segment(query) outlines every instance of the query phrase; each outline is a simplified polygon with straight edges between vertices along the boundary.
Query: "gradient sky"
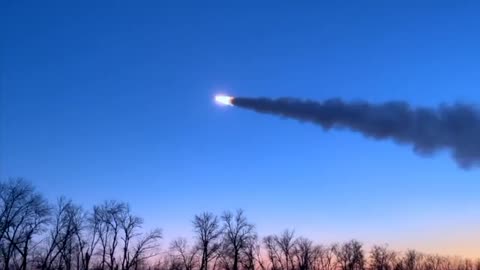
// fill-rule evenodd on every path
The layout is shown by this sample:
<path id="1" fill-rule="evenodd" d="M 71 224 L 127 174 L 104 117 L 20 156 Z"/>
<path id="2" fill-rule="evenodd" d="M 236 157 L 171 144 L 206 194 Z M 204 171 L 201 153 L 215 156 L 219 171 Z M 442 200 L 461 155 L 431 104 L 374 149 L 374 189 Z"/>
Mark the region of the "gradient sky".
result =
<path id="1" fill-rule="evenodd" d="M 147 227 L 161 226 L 168 238 L 191 235 L 191 221 L 194 214 L 207 210 L 219 213 L 226 209 L 243 208 L 262 234 L 280 232 L 287 227 L 323 243 L 357 238 L 365 243 L 388 243 L 397 250 L 410 247 L 429 252 L 472 256 L 480 254 L 480 170 L 461 170 L 445 152 L 430 158 L 416 156 L 408 146 L 400 146 L 388 141 L 376 142 L 347 131 L 325 132 L 318 127 L 230 107 L 219 107 L 211 100 L 215 93 L 225 93 L 241 96 L 291 96 L 316 99 L 339 97 L 349 100 L 360 99 L 378 102 L 394 99 L 427 106 L 458 101 L 480 104 L 480 4 L 468 1 L 418 1 L 424 4 L 405 1 L 365 1 L 361 4 L 346 3 L 333 5 L 328 0 L 315 4 L 251 4 L 204 3 L 175 5 L 171 2 L 115 1 L 56 1 L 7 1 L 1 3 L 1 105 L 0 177 L 21 176 L 31 180 L 51 201 L 63 194 L 88 207 L 105 199 L 129 201 L 134 211 L 145 218 Z"/>

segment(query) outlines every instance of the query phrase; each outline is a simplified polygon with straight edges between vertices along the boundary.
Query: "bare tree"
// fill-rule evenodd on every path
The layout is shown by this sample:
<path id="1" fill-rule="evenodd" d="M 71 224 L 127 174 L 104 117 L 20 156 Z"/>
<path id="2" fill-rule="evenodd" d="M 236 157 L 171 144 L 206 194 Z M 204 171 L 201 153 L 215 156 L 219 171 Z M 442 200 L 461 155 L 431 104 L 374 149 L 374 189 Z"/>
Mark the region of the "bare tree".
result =
<path id="1" fill-rule="evenodd" d="M 170 248 L 176 258 L 177 258 L 182 262 L 184 270 L 193 270 L 194 268 L 198 263 L 197 259 L 197 255 L 199 251 L 198 247 L 189 247 L 186 239 L 184 238 L 178 238 L 171 243 L 171 247 Z"/>
<path id="2" fill-rule="evenodd" d="M 55 264 L 59 267 L 61 266 L 67 270 L 71 270 L 72 266 L 72 260 L 75 252 L 76 236 L 81 228 L 80 220 L 82 211 L 80 207 L 72 203 L 73 202 L 62 197 L 58 201 L 53 219 L 53 223 L 48 235 L 46 249 L 41 260 L 41 269 L 52 269 Z"/>
<path id="3" fill-rule="evenodd" d="M 456 270 L 468 270 L 466 269 L 475 270 L 476 268 L 476 264 L 473 260 L 469 259 L 467 259 L 457 256 L 453 257 L 449 258 L 443 257 L 443 263 L 442 263 L 440 268 L 443 270 L 443 269 Z M 426 254 L 424 256 L 423 265 L 424 263 L 423 268 L 422 270 L 431 267 L 430 255 Z"/>
<path id="4" fill-rule="evenodd" d="M 335 252 L 338 262 L 342 270 L 365 270 L 365 260 L 364 255 L 363 248 L 361 243 L 355 240 L 351 240 L 336 249 Z"/>
<path id="5" fill-rule="evenodd" d="M 421 268 L 421 263 L 423 256 L 423 255 L 418 252 L 414 250 L 408 250 L 405 255 L 403 260 L 404 262 L 404 266 L 405 270 L 420 270 Z"/>
<path id="6" fill-rule="evenodd" d="M 154 230 L 141 236 L 134 247 L 131 252 L 127 252 L 129 257 L 127 260 L 126 269 L 132 269 L 137 270 L 140 265 L 146 262 L 146 260 L 158 254 L 157 250 L 159 246 L 159 240 L 162 239 L 162 233 L 160 229 L 154 229 Z"/>
<path id="7" fill-rule="evenodd" d="M 264 237 L 262 243 L 258 241 L 254 226 L 248 222 L 242 210 L 226 212 L 219 218 L 209 212 L 194 216 L 193 225 L 196 235 L 195 244 L 191 247 L 184 238 L 179 238 L 171 243 L 170 252 L 164 256 L 159 256 L 159 263 L 153 264 L 154 256 L 159 255 L 159 243 L 163 233 L 158 229 L 145 233 L 142 218 L 132 213 L 127 203 L 114 201 L 107 201 L 100 205 L 94 207 L 92 212 L 83 211 L 82 207 L 65 198 L 60 198 L 54 208 L 27 182 L 21 179 L 12 179 L 0 183 L 0 270 L 32 270 L 36 268 L 44 270 L 215 270 L 364 270 L 367 263 L 369 270 L 480 270 L 480 260 L 425 254 L 410 250 L 402 256 L 384 246 L 372 246 L 366 259 L 361 242 L 353 240 L 341 245 L 321 246 L 304 237 L 295 238 L 293 231 L 287 230 L 280 234 Z"/>
<path id="8" fill-rule="evenodd" d="M 122 216 L 126 215 L 125 213 L 129 211 L 129 207 L 126 203 L 114 201 L 111 201 L 105 201 L 102 205 L 94 207 L 94 213 L 100 221 L 99 230 L 99 236 L 101 247 L 101 269 L 103 270 L 107 267 L 111 270 L 117 269 L 119 267 L 116 256 L 120 240 L 120 235 L 122 228 Z"/>
<path id="9" fill-rule="evenodd" d="M 82 219 L 81 223 L 82 225 L 81 229 L 76 232 L 77 241 L 79 246 L 79 261 L 77 267 L 79 269 L 87 270 L 89 270 L 92 256 L 100 240 L 99 234 L 100 232 L 101 221 L 97 214 L 96 216 L 94 211 L 93 213 L 84 212 L 81 219 Z"/>
<path id="10" fill-rule="evenodd" d="M 218 251 L 220 247 L 220 243 L 218 241 L 221 235 L 221 231 L 218 219 L 215 215 L 211 213 L 206 212 L 195 216 L 193 222 L 194 230 L 197 235 L 198 246 L 202 254 L 200 270 L 208 270 L 208 264 L 214 256 L 214 254 Z"/>
<path id="11" fill-rule="evenodd" d="M 107 250 L 109 242 L 110 230 L 110 226 L 105 222 L 106 216 L 106 210 L 107 206 L 105 204 L 100 206 L 95 206 L 92 214 L 94 219 L 97 224 L 98 233 L 98 237 L 101 249 L 98 252 L 101 258 L 100 264 L 98 268 L 102 270 L 105 270 L 107 261 Z"/>
<path id="12" fill-rule="evenodd" d="M 424 270 L 441 270 L 442 265 L 443 263 L 443 259 L 441 256 L 437 255 L 428 255 L 425 257 L 424 266 Z"/>
<path id="13" fill-rule="evenodd" d="M 150 252 L 152 252 L 158 247 L 158 241 L 162 236 L 161 231 L 157 229 L 142 236 L 140 232 L 144 221 L 139 217 L 131 213 L 130 207 L 127 203 L 114 201 L 106 201 L 101 205 L 94 208 L 93 218 L 101 248 L 100 252 L 101 256 L 101 269 L 104 270 L 106 266 L 111 270 L 116 270 L 120 268 L 123 270 L 129 270 L 133 268 L 137 268 L 140 263 L 151 256 Z"/>
<path id="14" fill-rule="evenodd" d="M 132 215 L 128 206 L 127 205 L 124 212 L 118 212 L 118 218 L 120 223 L 121 233 L 121 237 L 123 248 L 121 270 L 129 270 L 132 264 L 130 256 L 130 248 L 131 242 L 135 237 L 139 235 L 138 229 L 140 229 L 144 221 L 139 217 Z"/>
<path id="15" fill-rule="evenodd" d="M 370 252 L 370 269 L 373 270 L 392 270 L 395 268 L 396 264 L 396 256 L 395 252 L 388 250 L 387 246 L 380 246 L 376 245 L 374 246 L 373 246 Z"/>
<path id="16" fill-rule="evenodd" d="M 229 257 L 232 261 L 231 270 L 238 270 L 239 266 L 241 253 L 245 251 L 251 241 L 256 238 L 256 234 L 254 230 L 254 225 L 249 223 L 246 218 L 244 214 L 243 210 L 239 209 L 234 215 L 232 212 L 227 211 L 222 215 L 223 227 L 223 242 L 224 254 Z"/>
<path id="17" fill-rule="evenodd" d="M 267 268 L 274 270 L 285 269 L 281 259 L 282 255 L 281 256 L 281 251 L 275 240 L 275 236 L 271 235 L 264 237 L 263 242 L 267 252 L 267 256 L 269 260 L 270 266 Z"/>
<path id="18" fill-rule="evenodd" d="M 3 269 L 8 270 L 10 267 L 11 259 L 18 256 L 20 259 L 19 268 L 25 270 L 28 264 L 27 260 L 31 250 L 31 245 L 34 236 L 42 232 L 49 220 L 50 209 L 47 202 L 40 194 L 36 193 L 32 185 L 22 179 L 12 179 L 5 183 L 0 183 L 0 248 L 3 260 Z"/>
<path id="19" fill-rule="evenodd" d="M 332 245 L 327 247 L 319 246 L 314 247 L 315 257 L 316 258 L 314 262 L 313 269 L 318 270 L 336 270 L 337 268 L 337 262 L 335 259 L 335 250 L 337 249 L 337 245 Z"/>
<path id="20" fill-rule="evenodd" d="M 294 261 L 293 257 L 294 253 L 294 248 L 295 242 L 294 231 L 286 230 L 279 236 L 275 236 L 274 238 L 275 242 L 278 246 L 283 254 L 284 260 L 283 266 L 284 264 L 286 270 L 294 269 Z"/>
<path id="21" fill-rule="evenodd" d="M 260 246 L 258 243 L 258 238 L 256 234 L 255 237 L 253 237 L 247 241 L 246 246 L 243 251 L 241 255 L 241 262 L 243 269 L 248 270 L 255 270 L 258 261 L 257 260 L 258 256 L 260 252 Z"/>
<path id="22" fill-rule="evenodd" d="M 294 253 L 296 257 L 297 267 L 298 270 L 310 270 L 312 267 L 314 263 L 315 257 L 315 253 L 313 247 L 313 242 L 310 240 L 306 238 L 302 237 L 295 239 Z"/>

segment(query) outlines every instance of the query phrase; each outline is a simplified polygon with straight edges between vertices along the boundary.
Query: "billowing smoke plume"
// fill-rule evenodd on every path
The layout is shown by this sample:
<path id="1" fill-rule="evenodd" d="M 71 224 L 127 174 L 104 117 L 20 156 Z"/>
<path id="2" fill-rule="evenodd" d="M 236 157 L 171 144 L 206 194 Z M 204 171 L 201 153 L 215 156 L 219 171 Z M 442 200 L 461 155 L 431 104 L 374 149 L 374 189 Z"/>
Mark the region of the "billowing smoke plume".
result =
<path id="1" fill-rule="evenodd" d="M 267 98 L 236 98 L 232 100 L 233 105 L 254 110 L 261 113 L 271 114 L 294 119 L 304 122 L 309 122 L 320 125 L 325 129 L 344 128 L 359 132 L 367 136 L 378 140 L 385 139 L 391 139 L 398 143 L 411 145 L 416 153 L 428 155 L 440 150 L 446 150 L 451 151 L 453 157 L 462 168 L 468 168 L 480 166 L 480 113 L 475 107 L 463 104 L 447 105 L 442 105 L 437 108 L 413 107 L 404 102 L 391 102 L 379 104 L 373 104 L 361 101 L 357 102 L 346 102 L 339 99 L 331 99 L 320 102 L 290 98 L 271 99 Z"/>

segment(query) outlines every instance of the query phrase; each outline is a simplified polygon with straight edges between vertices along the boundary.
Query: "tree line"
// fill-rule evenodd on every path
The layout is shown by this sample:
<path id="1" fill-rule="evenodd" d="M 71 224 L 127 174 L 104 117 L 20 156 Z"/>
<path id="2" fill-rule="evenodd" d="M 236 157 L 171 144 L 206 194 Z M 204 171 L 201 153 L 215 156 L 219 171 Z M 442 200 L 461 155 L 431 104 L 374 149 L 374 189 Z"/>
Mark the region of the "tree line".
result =
<path id="1" fill-rule="evenodd" d="M 385 245 L 376 245 L 367 251 L 360 241 L 354 240 L 343 243 L 327 245 L 320 245 L 305 237 L 296 236 L 294 231 L 286 230 L 282 233 L 259 237 L 253 224 L 247 218 L 243 210 L 227 211 L 220 215 L 206 212 L 194 216 L 192 223 L 194 238 L 189 241 L 185 238 L 179 238 L 172 241 L 166 250 L 159 250 L 163 232 L 158 228 L 147 232 L 141 228 L 144 222 L 142 218 L 134 214 L 127 203 L 116 201 L 106 201 L 86 210 L 71 200 L 61 197 L 54 203 L 49 202 L 28 182 L 19 178 L 0 182 L 0 269 L 5 270 L 184 270 L 480 270 L 480 260 L 424 254 L 412 249 L 402 253 L 391 250 Z"/>

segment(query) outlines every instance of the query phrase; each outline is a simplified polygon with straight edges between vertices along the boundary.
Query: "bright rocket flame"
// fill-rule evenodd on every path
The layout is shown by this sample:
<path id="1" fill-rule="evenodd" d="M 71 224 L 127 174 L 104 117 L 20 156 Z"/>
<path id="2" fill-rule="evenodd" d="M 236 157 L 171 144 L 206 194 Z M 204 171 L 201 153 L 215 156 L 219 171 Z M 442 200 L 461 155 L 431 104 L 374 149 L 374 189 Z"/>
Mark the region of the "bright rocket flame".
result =
<path id="1" fill-rule="evenodd" d="M 223 105 L 226 105 L 233 106 L 232 102 L 233 98 L 234 97 L 223 95 L 216 95 L 215 97 L 215 101 Z"/>

